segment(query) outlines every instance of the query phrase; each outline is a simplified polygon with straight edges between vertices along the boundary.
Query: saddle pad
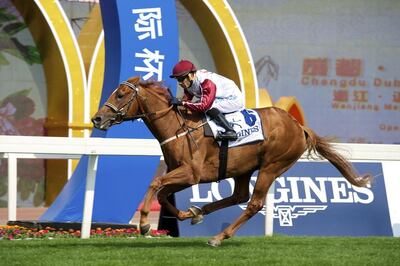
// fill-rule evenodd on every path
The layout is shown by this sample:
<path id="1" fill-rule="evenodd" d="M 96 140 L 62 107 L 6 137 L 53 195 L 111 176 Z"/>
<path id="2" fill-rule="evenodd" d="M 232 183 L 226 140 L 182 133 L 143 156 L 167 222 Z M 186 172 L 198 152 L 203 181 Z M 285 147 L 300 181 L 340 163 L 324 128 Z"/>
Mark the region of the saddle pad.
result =
<path id="1" fill-rule="evenodd" d="M 237 141 L 229 141 L 229 147 L 233 147 L 257 141 L 264 140 L 264 137 L 260 118 L 257 112 L 253 110 L 249 109 L 245 109 L 233 113 L 225 114 L 227 120 L 236 132 L 238 137 Z M 215 139 L 219 131 L 224 131 L 224 129 L 216 124 L 216 123 L 207 116 L 207 120 L 213 134 Z M 221 143 L 219 140 L 218 142 L 220 145 Z"/>

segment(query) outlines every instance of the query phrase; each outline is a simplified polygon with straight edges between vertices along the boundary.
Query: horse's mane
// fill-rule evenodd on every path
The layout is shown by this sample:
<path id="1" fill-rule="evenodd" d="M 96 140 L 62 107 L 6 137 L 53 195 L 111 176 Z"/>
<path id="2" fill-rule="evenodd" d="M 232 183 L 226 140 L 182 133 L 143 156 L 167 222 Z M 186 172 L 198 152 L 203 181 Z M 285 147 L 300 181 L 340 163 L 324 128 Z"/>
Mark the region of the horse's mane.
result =
<path id="1" fill-rule="evenodd" d="M 136 77 L 129 80 L 127 80 L 131 82 L 140 85 L 140 86 L 148 91 L 151 91 L 165 99 L 169 103 L 171 99 L 171 95 L 164 83 L 165 82 L 152 80 L 147 80 L 145 81 L 138 78 L 140 77 Z M 187 119 L 196 122 L 200 120 L 204 117 L 204 114 L 200 112 L 193 112 L 189 111 L 189 113 L 187 110 L 180 113 Z"/>
<path id="2" fill-rule="evenodd" d="M 167 88 L 162 81 L 149 80 L 145 81 L 141 80 L 138 82 L 140 86 L 148 90 L 150 90 L 154 92 L 164 98 L 169 102 L 171 99 L 171 95 Z M 193 112 L 189 111 L 189 114 L 187 110 L 181 113 L 185 118 L 192 121 L 197 122 L 203 118 L 204 116 L 205 115 L 200 112 Z"/>
<path id="3" fill-rule="evenodd" d="M 170 92 L 169 92 L 167 88 L 162 81 L 156 81 L 152 80 L 142 81 L 143 80 L 139 81 L 139 85 L 143 87 L 151 90 L 155 92 L 159 95 L 166 99 L 169 102 L 171 98 Z"/>

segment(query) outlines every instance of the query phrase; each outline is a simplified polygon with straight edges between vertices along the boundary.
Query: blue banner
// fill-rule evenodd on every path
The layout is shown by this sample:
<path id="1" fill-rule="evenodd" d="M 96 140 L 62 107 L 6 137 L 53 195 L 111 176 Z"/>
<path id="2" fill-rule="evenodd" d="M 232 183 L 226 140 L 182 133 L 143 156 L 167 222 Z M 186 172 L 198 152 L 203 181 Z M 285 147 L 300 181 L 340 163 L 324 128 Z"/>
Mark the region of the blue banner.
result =
<path id="1" fill-rule="evenodd" d="M 174 94 L 176 90 L 176 83 L 169 78 L 169 74 L 178 60 L 179 53 L 178 30 L 175 5 L 175 1 L 150 0 L 146 1 L 100 1 L 103 19 L 103 26 L 105 33 L 105 48 L 106 52 L 105 73 L 105 78 L 100 105 L 104 104 L 107 99 L 120 82 L 134 76 L 139 76 L 144 80 L 153 80 L 164 81 L 166 86 L 169 86 Z M 127 131 L 126 137 L 147 138 L 154 138 L 142 122 L 135 122 L 134 130 Z M 107 133 L 107 137 L 120 127 L 124 127 L 133 128 L 126 123 L 111 128 Z"/>
<path id="2" fill-rule="evenodd" d="M 380 163 L 353 163 L 360 173 L 372 173 L 376 178 L 371 187 L 361 188 L 353 186 L 329 163 L 306 162 L 297 164 L 275 181 L 274 218 L 274 234 L 326 236 L 393 236 L 390 219 L 384 180 L 382 173 L 382 167 Z M 179 223 L 180 236 L 207 236 L 217 234 L 238 217 L 246 207 L 247 203 L 214 212 L 206 216 L 202 224 L 191 226 L 189 220 Z M 231 179 L 220 183 L 202 184 L 185 190 L 175 195 L 178 208 L 186 210 L 191 203 L 200 206 L 231 195 L 235 182 Z M 237 235 L 265 235 L 265 208 L 238 230 Z M 254 175 L 250 184 L 251 193 L 257 179 Z"/>
<path id="3" fill-rule="evenodd" d="M 100 1 L 105 39 L 105 74 L 100 105 L 102 105 L 121 82 L 133 76 L 139 76 L 144 80 L 150 80 L 165 81 L 165 85 L 170 87 L 174 94 L 176 89 L 176 83 L 169 80 L 169 74 L 174 65 L 178 60 L 179 47 L 178 38 L 178 30 L 175 4 L 175 0 L 117 1 L 106 0 Z M 95 195 L 93 215 L 93 222 L 128 223 L 134 214 L 148 187 L 154 174 L 160 158 L 155 156 L 137 156 L 133 157 L 123 156 L 102 156 L 99 160 L 95 189 Z M 87 165 L 87 158 L 83 157 L 80 162 L 72 177 L 56 200 L 40 219 L 54 221 L 81 221 L 82 217 Z M 154 138 L 142 121 L 136 121 L 132 123 L 127 122 L 110 128 L 106 133 L 95 128 L 91 137 L 124 138 Z"/>

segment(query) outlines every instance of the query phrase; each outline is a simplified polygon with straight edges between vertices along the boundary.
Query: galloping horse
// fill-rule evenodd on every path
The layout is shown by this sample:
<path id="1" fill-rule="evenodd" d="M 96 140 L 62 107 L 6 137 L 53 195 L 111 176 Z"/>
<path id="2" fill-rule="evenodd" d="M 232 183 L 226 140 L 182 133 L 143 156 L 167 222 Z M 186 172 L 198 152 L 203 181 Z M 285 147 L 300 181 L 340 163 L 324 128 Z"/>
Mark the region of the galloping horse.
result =
<path id="1" fill-rule="evenodd" d="M 365 186 L 371 179 L 371 175 L 358 176 L 350 162 L 336 152 L 326 138 L 319 137 L 309 128 L 300 125 L 292 116 L 282 109 L 272 107 L 256 109 L 261 119 L 265 140 L 229 149 L 226 176 L 233 177 L 235 184 L 234 192 L 231 196 L 218 201 L 207 204 L 200 208 L 193 206 L 186 211 L 179 210 L 168 201 L 167 197 L 171 194 L 196 184 L 217 181 L 219 165 L 219 146 L 213 137 L 205 137 L 202 120 L 203 115 L 174 107 L 169 104 L 171 97 L 170 92 L 159 82 L 152 81 L 144 82 L 138 76 L 122 82 L 92 119 L 95 128 L 106 130 L 111 126 L 127 120 L 142 118 L 144 122 L 160 144 L 168 170 L 167 174 L 154 177 L 146 193 L 140 219 L 140 229 L 142 234 L 146 234 L 150 229 L 148 217 L 153 197 L 157 194 L 159 203 L 180 220 L 192 218 L 192 225 L 201 222 L 204 216 L 217 210 L 238 204 L 248 202 L 246 210 L 238 217 L 236 221 L 208 241 L 211 246 L 219 246 L 222 240 L 232 237 L 238 228 L 263 208 L 267 191 L 274 180 L 286 171 L 308 150 L 308 155 L 318 154 L 331 162 L 350 183 L 356 186 Z M 258 177 L 254 187 L 254 191 L 249 202 L 249 184 L 252 174 L 255 170 L 259 170 Z"/>

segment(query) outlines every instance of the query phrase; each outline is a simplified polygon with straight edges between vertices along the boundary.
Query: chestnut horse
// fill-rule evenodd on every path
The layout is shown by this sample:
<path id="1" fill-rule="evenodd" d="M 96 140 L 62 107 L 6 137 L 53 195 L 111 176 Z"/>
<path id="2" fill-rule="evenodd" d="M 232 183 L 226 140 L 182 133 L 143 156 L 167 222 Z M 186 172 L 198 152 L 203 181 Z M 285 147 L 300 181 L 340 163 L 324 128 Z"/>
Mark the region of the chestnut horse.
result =
<path id="1" fill-rule="evenodd" d="M 240 226 L 261 210 L 265 202 L 266 194 L 273 181 L 291 167 L 302 155 L 306 150 L 309 154 L 318 154 L 331 162 L 350 183 L 356 186 L 365 186 L 371 179 L 370 174 L 359 177 L 350 163 L 334 150 L 326 139 L 318 136 L 310 129 L 301 125 L 288 113 L 281 109 L 274 107 L 255 109 L 261 118 L 265 140 L 229 149 L 226 176 L 233 177 L 235 184 L 234 192 L 231 196 L 218 201 L 207 204 L 200 208 L 193 206 L 186 211 L 179 210 L 168 201 L 167 197 L 171 194 L 196 184 L 217 181 L 219 164 L 219 146 L 212 137 L 205 137 L 202 120 L 203 114 L 193 113 L 181 107 L 170 106 L 170 92 L 159 82 L 151 81 L 147 82 L 141 81 L 138 76 L 122 82 L 92 119 L 95 128 L 106 130 L 111 126 L 127 120 L 142 118 L 144 122 L 160 144 L 168 170 L 167 174 L 154 177 L 146 193 L 140 219 L 140 229 L 142 234 L 146 234 L 150 229 L 148 217 L 152 200 L 157 193 L 158 202 L 180 220 L 191 218 L 193 224 L 201 222 L 204 216 L 217 210 L 238 204 L 248 202 L 246 210 L 229 226 L 208 241 L 211 246 L 219 246 L 222 240 L 232 237 Z M 249 184 L 252 173 L 259 169 L 258 177 L 254 187 L 254 191 L 249 202 Z"/>

